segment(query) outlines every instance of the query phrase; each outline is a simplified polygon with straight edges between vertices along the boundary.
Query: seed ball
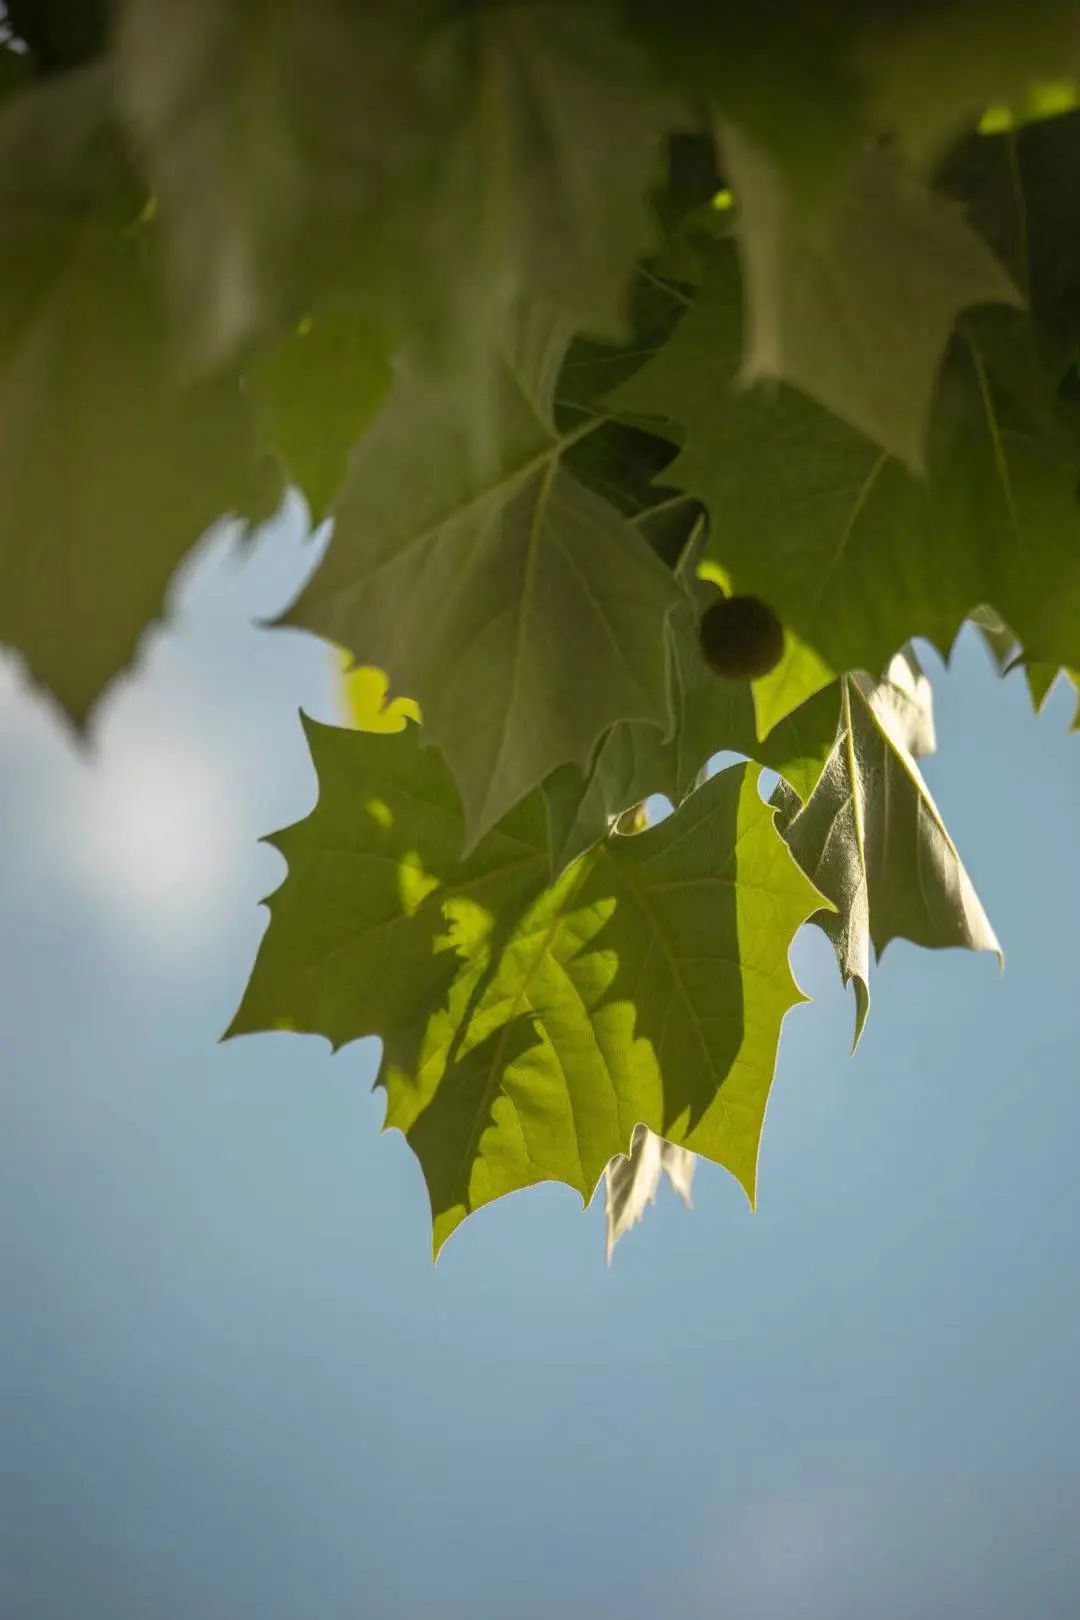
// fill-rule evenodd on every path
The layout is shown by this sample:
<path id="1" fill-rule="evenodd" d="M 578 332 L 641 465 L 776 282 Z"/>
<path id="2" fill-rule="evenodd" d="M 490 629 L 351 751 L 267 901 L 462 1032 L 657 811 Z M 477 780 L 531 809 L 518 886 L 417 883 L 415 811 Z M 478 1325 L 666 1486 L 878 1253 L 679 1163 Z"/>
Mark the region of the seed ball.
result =
<path id="1" fill-rule="evenodd" d="M 706 663 L 719 676 L 733 680 L 753 680 L 768 674 L 778 665 L 784 653 L 784 634 L 782 626 L 771 607 L 751 594 L 717 598 L 703 613 L 698 626 L 700 648 Z"/>

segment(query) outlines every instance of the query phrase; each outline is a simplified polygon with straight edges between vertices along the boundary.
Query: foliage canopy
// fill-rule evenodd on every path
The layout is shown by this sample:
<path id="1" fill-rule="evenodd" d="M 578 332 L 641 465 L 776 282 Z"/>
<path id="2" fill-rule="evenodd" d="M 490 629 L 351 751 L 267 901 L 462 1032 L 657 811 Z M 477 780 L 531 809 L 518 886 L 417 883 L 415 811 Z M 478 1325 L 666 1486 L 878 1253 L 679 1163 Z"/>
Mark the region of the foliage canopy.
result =
<path id="1" fill-rule="evenodd" d="M 972 618 L 1004 667 L 1023 665 L 1037 705 L 1059 671 L 1080 671 L 1080 110 L 1080 16 L 1060 0 L 896 6 L 873 0 L 699 6 L 691 0 L 313 0 L 301 7 L 270 0 L 11 0 L 0 66 L 0 636 L 79 729 L 134 654 L 183 555 L 216 519 L 265 520 L 291 485 L 333 530 L 325 559 L 283 621 L 326 638 L 351 667 L 352 725 L 306 727 L 320 786 L 315 811 L 274 840 L 289 866 L 232 1033 L 290 1028 L 341 1043 L 378 1034 L 388 1117 L 416 1150 L 431 1196 L 436 1250 L 470 1211 L 512 1189 L 553 1178 L 590 1199 L 607 1166 L 609 1246 L 639 1217 L 664 1171 L 688 1198 L 694 1153 L 724 1164 L 754 1198 L 759 1139 L 784 1013 L 801 998 L 787 963 L 792 936 L 810 918 L 826 931 L 856 998 L 856 1039 L 869 1011 L 870 956 L 893 939 L 997 952 L 998 942 L 917 764 L 934 746 L 930 688 L 912 643 L 922 637 L 945 655 Z M 656 794 L 675 805 L 672 817 L 643 831 L 642 804 Z M 751 762 L 708 774 L 721 750 Z"/>

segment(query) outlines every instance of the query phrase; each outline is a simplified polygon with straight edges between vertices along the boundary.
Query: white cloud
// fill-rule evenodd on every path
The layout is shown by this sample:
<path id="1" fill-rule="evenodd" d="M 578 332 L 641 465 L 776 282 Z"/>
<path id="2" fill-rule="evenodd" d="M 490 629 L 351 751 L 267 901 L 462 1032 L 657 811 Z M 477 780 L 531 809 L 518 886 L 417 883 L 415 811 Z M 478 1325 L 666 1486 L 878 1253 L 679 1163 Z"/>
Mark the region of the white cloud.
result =
<path id="1" fill-rule="evenodd" d="M 86 884 L 144 932 L 161 940 L 186 936 L 209 919 L 228 893 L 227 871 L 243 833 L 228 761 L 190 739 L 170 737 L 166 723 L 147 731 L 129 729 L 103 749 L 96 767 L 83 775 L 80 814 L 68 823 L 76 865 Z"/>

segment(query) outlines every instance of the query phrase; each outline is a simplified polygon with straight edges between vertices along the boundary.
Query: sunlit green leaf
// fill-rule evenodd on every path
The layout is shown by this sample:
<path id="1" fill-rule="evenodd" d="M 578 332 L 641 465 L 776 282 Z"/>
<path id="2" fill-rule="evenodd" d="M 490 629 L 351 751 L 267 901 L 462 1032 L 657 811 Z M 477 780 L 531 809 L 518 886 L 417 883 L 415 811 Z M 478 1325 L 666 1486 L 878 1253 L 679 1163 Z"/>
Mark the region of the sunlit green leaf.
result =
<path id="1" fill-rule="evenodd" d="M 270 902 L 271 924 L 231 1034 L 276 1028 L 323 1033 L 337 1046 L 368 1033 L 382 1036 L 388 1123 L 402 1129 L 421 1162 L 431 1198 L 436 1251 L 469 1212 L 513 1189 L 548 1179 L 565 1181 L 588 1200 L 614 1154 L 628 1151 L 636 1124 L 725 1165 L 754 1198 L 759 1138 L 783 1015 L 800 998 L 786 958 L 794 932 L 822 900 L 792 861 L 757 790 L 756 772 L 741 766 L 719 773 L 666 822 L 639 835 L 607 840 L 550 886 L 543 808 L 533 794 L 461 860 L 462 822 L 451 777 L 415 727 L 388 738 L 307 723 L 319 780 L 319 802 L 309 818 L 273 839 L 288 863 L 288 877 Z"/>

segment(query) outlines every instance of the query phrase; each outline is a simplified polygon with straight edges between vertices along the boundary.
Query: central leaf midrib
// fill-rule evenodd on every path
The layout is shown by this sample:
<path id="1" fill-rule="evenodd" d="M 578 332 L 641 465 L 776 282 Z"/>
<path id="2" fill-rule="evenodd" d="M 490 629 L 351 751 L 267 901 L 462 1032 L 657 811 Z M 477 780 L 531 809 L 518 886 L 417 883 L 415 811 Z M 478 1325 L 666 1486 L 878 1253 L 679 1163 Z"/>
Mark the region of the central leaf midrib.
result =
<path id="1" fill-rule="evenodd" d="M 474 1122 L 453 1183 L 455 1187 L 463 1186 L 467 1196 L 468 1184 L 465 1179 L 470 1165 L 474 1163 L 484 1120 L 487 1116 L 493 1093 L 500 1087 L 506 1043 L 540 965 L 546 956 L 558 931 L 564 923 L 566 908 L 579 891 L 593 863 L 586 859 L 581 861 L 577 874 L 561 899 L 550 921 L 540 936 L 538 945 L 532 960 L 522 979 L 501 1029 L 494 1053 L 488 1066 L 482 1094 L 475 1112 Z"/>
<path id="2" fill-rule="evenodd" d="M 510 674 L 509 691 L 505 706 L 506 721 L 503 725 L 497 753 L 490 772 L 488 794 L 484 797 L 483 816 L 487 814 L 492 786 L 497 783 L 511 729 L 508 721 L 517 704 L 524 636 L 524 622 L 534 587 L 537 553 L 539 548 L 544 516 L 550 496 L 556 469 L 553 461 L 549 461 L 545 469 L 544 476 L 536 496 L 530 521 L 524 563 L 524 573 L 515 616 L 516 621 L 513 648 L 513 660 Z"/>
<path id="3" fill-rule="evenodd" d="M 689 1024 L 697 1037 L 709 1075 L 716 1089 L 716 1100 L 725 1118 L 727 1111 L 722 1099 L 721 1088 L 726 1075 L 718 1078 L 709 1045 L 692 999 L 682 978 L 678 962 L 641 887 L 635 880 L 629 863 L 624 867 L 617 862 L 611 850 L 601 845 L 605 854 L 615 868 L 617 875 L 635 901 L 654 939 L 658 943 L 687 1014 Z M 658 1069 L 662 1063 L 662 1052 L 657 1052 Z"/>

